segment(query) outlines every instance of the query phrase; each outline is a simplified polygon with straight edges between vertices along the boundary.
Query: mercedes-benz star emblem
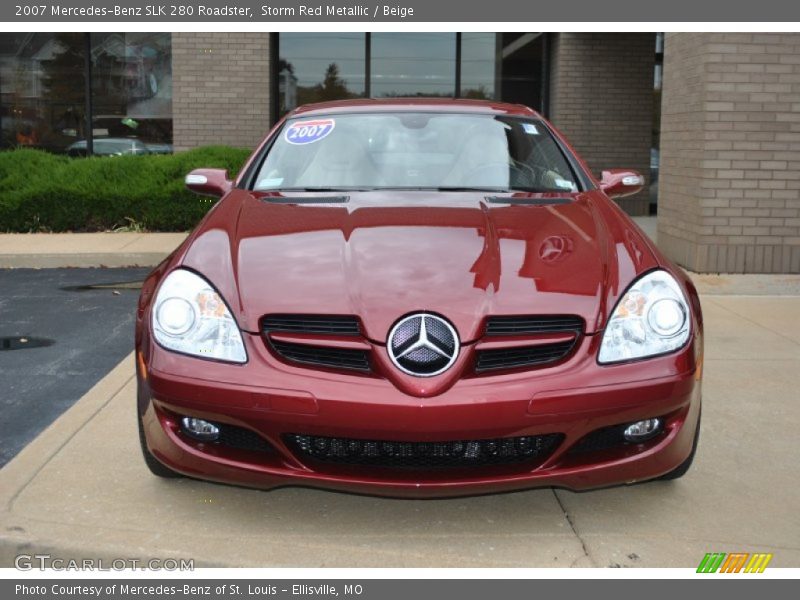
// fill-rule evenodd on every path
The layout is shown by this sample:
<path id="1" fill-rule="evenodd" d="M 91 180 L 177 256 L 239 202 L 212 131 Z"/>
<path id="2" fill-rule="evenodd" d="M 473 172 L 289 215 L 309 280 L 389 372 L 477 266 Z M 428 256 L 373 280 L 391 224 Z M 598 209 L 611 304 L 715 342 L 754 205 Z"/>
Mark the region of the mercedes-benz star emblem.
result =
<path id="1" fill-rule="evenodd" d="M 444 319 L 433 314 L 417 313 L 401 319 L 390 331 L 387 342 L 387 350 L 394 365 L 403 372 L 417 377 L 430 377 L 440 374 L 452 366 L 458 356 L 459 350 L 459 340 L 454 327 Z"/>

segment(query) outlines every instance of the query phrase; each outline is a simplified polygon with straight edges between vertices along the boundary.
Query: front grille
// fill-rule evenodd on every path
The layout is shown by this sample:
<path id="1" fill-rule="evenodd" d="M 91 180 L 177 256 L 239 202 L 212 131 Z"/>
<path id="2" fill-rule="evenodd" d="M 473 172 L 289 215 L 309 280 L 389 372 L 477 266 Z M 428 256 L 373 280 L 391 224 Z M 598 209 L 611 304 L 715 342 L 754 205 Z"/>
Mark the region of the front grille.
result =
<path id="1" fill-rule="evenodd" d="M 287 360 L 298 363 L 323 367 L 364 371 L 370 371 L 369 352 L 365 350 L 349 349 L 292 343 L 269 339 L 269 344 L 277 354 Z"/>
<path id="2" fill-rule="evenodd" d="M 567 332 L 581 333 L 583 329 L 583 321 L 580 317 L 567 315 L 538 315 L 536 316 L 505 316 L 491 317 L 487 320 L 485 330 L 486 336 L 499 336 Z"/>
<path id="3" fill-rule="evenodd" d="M 315 436 L 288 433 L 285 437 L 287 445 L 302 457 L 321 462 L 364 466 L 419 469 L 493 466 L 545 460 L 555 449 L 563 438 L 563 434 L 552 434 L 507 438 L 437 442 L 401 442 Z"/>
<path id="4" fill-rule="evenodd" d="M 567 356 L 575 343 L 574 339 L 566 342 L 531 346 L 484 350 L 477 350 L 476 371 L 480 372 L 490 370 L 507 369 L 523 367 L 540 366 L 556 362 Z"/>
<path id="5" fill-rule="evenodd" d="M 283 314 L 285 315 L 267 315 L 262 320 L 262 329 L 265 333 L 276 332 L 282 332 L 354 336 L 360 334 L 359 320 L 353 316 L 299 315 Z"/>

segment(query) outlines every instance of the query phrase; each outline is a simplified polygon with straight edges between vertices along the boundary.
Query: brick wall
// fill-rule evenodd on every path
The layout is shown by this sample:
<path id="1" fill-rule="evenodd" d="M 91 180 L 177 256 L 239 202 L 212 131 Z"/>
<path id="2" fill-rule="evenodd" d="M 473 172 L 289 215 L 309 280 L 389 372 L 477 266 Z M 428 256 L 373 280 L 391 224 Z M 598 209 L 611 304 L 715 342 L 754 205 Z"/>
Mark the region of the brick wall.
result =
<path id="1" fill-rule="evenodd" d="M 183 32 L 172 34 L 173 86 L 173 113 L 174 145 L 176 150 L 183 150 L 206 144 L 222 144 L 252 148 L 262 139 L 270 124 L 270 58 L 268 33 L 200 33 Z"/>
<path id="2" fill-rule="evenodd" d="M 552 121 L 565 135 L 598 176 L 604 168 L 632 168 L 646 176 L 649 185 L 654 101 L 653 87 L 655 52 L 655 34 L 641 33 L 562 33 L 554 38 L 551 65 L 550 115 Z M 630 214 L 647 214 L 649 200 L 646 186 L 644 191 L 636 196 L 619 200 L 620 205 Z"/>
<path id="3" fill-rule="evenodd" d="M 800 273 L 800 34 L 706 33 L 679 33 L 666 35 L 662 107 L 658 234 L 659 245 L 673 260 L 695 272 Z"/>

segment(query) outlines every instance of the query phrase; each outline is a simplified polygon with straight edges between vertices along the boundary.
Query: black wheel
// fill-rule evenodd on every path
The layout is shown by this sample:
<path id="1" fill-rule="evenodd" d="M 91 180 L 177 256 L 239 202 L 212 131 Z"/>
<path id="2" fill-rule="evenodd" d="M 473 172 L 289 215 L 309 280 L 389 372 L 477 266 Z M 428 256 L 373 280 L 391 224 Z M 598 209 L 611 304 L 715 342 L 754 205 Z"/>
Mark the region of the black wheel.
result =
<path id="1" fill-rule="evenodd" d="M 699 415 L 691 452 L 687 459 L 676 468 L 674 470 L 667 473 L 658 478 L 660 480 L 664 480 L 669 481 L 678 479 L 685 475 L 689 470 L 693 462 L 697 450 L 700 433 L 701 414 Z"/>
<path id="2" fill-rule="evenodd" d="M 147 447 L 142 420 L 141 416 L 137 414 L 137 418 L 139 437 L 141 449 L 145 463 L 153 475 L 163 478 L 180 478 L 182 475 L 165 466 L 153 456 Z"/>

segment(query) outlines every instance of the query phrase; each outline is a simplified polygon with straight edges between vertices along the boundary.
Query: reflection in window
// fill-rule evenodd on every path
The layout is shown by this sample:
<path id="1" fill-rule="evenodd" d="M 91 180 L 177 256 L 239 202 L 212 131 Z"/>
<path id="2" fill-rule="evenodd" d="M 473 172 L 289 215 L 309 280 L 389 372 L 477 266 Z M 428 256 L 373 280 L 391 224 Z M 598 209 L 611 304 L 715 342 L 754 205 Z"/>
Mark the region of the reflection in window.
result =
<path id="1" fill-rule="evenodd" d="M 279 41 L 278 82 L 279 106 L 279 117 L 302 104 L 360 97 L 364 96 L 366 68 L 365 53 L 365 33 L 281 33 Z"/>
<path id="2" fill-rule="evenodd" d="M 70 145 L 85 138 L 85 121 L 84 36 L 80 33 L 4 33 L 0 38 L 0 124 L 2 128 L 0 144 L 3 148 L 24 147 L 40 148 L 54 152 L 65 152 Z"/>
<path id="3" fill-rule="evenodd" d="M 11 33 L 0 36 L 0 121 L 2 125 L 1 148 L 29 147 L 76 156 L 87 155 L 86 82 L 86 36 L 82 33 Z M 90 58 L 92 73 L 92 129 L 95 155 L 164 153 L 172 151 L 172 106 L 171 35 L 167 33 L 93 33 L 90 37 Z"/>
<path id="4" fill-rule="evenodd" d="M 91 33 L 91 39 L 94 154 L 123 154 L 172 153 L 172 102 L 171 35 L 167 33 Z M 85 146 L 76 145 L 68 150 L 71 155 L 85 154 Z"/>
<path id="5" fill-rule="evenodd" d="M 371 96 L 376 97 L 411 97 L 418 96 L 451 97 L 455 96 L 456 46 L 456 33 L 424 33 L 373 33 L 371 37 Z"/>
<path id="6" fill-rule="evenodd" d="M 500 67 L 502 75 L 500 95 L 503 101 L 508 102 L 520 103 L 539 111 L 544 111 L 544 95 L 546 70 L 544 66 L 545 58 L 545 47 L 546 35 L 541 33 L 500 33 L 501 43 L 501 63 Z"/>
<path id="7" fill-rule="evenodd" d="M 495 82 L 496 70 L 495 66 L 497 49 L 496 44 L 497 35 L 493 33 L 485 33 L 463 32 L 461 36 L 461 77 L 460 96 L 464 98 L 479 99 L 495 99 Z"/>

